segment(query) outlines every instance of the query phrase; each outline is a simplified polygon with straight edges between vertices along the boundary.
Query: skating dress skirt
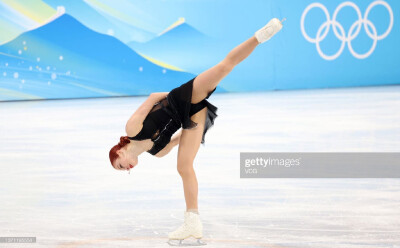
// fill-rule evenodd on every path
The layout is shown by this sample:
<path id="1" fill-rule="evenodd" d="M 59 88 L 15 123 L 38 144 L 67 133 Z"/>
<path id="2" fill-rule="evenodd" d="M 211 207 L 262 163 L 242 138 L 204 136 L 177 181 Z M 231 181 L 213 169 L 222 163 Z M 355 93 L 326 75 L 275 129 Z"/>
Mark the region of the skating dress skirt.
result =
<path id="1" fill-rule="evenodd" d="M 184 129 L 190 129 L 195 128 L 198 124 L 189 118 L 207 106 L 207 113 L 201 143 L 205 144 L 205 136 L 208 130 L 212 127 L 217 116 L 217 107 L 208 102 L 207 100 L 216 89 L 215 87 L 202 101 L 195 104 L 191 103 L 194 78 L 170 91 L 168 95 L 163 99 L 155 104 L 143 122 L 143 128 L 135 137 L 128 137 L 132 140 L 139 140 L 150 139 L 154 142 L 153 146 L 148 152 L 153 155 L 155 155 L 169 143 L 173 134 L 182 127 Z"/>

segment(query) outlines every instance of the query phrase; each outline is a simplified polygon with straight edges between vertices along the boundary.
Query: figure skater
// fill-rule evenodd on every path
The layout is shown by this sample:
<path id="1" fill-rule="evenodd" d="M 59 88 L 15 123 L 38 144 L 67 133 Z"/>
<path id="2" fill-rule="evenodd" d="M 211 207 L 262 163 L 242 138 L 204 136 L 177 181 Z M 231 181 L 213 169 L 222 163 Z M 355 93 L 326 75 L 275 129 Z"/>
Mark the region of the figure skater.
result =
<path id="1" fill-rule="evenodd" d="M 201 144 L 204 144 L 206 131 L 214 125 L 214 121 L 217 116 L 217 107 L 206 101 L 215 90 L 220 81 L 230 73 L 234 67 L 250 55 L 257 45 L 266 42 L 282 28 L 282 22 L 276 18 L 272 18 L 264 27 L 260 29 L 250 38 L 230 51 L 226 57 L 216 65 L 169 92 L 162 92 L 152 93 L 138 108 L 126 123 L 126 130 L 127 136 L 122 136 L 119 143 L 111 149 L 109 155 L 112 166 L 116 169 L 128 171 L 138 165 L 138 156 L 145 151 L 157 157 L 162 157 L 169 153 L 174 146 L 178 145 L 177 164 L 177 170 L 182 179 L 186 204 L 186 211 L 184 211 L 184 223 L 179 228 L 168 235 L 170 245 L 183 245 L 182 240 L 191 237 L 197 239 L 197 245 L 206 244 L 200 240 L 203 235 L 203 229 L 198 210 L 198 184 L 193 165 L 195 157 Z M 181 127 L 182 129 L 174 135 Z"/>

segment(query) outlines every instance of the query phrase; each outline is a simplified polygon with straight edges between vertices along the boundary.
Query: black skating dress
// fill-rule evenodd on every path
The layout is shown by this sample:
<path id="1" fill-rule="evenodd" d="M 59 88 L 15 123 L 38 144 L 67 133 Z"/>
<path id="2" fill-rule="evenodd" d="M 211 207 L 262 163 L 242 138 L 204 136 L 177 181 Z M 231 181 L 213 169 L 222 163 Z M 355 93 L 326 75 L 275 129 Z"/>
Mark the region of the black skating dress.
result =
<path id="1" fill-rule="evenodd" d="M 173 134 L 182 127 L 184 129 L 190 129 L 196 127 L 197 123 L 194 122 L 189 118 L 207 106 L 207 115 L 206 119 L 201 143 L 205 144 L 205 133 L 212 127 L 217 116 L 217 107 L 208 102 L 207 100 L 216 89 L 216 87 L 209 93 L 205 99 L 195 104 L 191 103 L 192 96 L 193 82 L 196 77 L 170 91 L 168 95 L 163 99 L 155 104 L 143 122 L 143 127 L 137 135 L 128 139 L 137 140 L 151 139 L 154 143 L 151 149 L 146 151 L 153 155 L 155 155 L 169 143 Z"/>

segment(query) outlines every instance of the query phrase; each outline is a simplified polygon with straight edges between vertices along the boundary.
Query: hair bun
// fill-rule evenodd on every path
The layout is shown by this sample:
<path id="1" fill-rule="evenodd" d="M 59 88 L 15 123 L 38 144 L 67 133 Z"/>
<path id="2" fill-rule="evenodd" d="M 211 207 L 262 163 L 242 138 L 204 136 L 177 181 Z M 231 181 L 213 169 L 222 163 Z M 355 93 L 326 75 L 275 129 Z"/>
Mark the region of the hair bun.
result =
<path id="1" fill-rule="evenodd" d="M 121 148 L 128 144 L 129 142 L 130 144 L 130 141 L 128 137 L 129 136 L 121 136 L 120 138 L 120 142 L 118 144 Z"/>

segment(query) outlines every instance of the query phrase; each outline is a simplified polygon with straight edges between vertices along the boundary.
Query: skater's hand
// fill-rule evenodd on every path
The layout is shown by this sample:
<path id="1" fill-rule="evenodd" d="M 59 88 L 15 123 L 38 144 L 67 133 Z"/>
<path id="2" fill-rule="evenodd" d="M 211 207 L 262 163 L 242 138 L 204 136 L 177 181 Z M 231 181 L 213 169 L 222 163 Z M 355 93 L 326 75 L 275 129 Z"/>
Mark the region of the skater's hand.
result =
<path id="1" fill-rule="evenodd" d="M 168 144 L 161 150 L 156 154 L 154 155 L 157 157 L 162 157 L 169 153 L 173 148 L 174 147 L 179 144 L 180 139 L 182 132 L 182 130 L 181 130 L 173 136 Z"/>
<path id="2" fill-rule="evenodd" d="M 175 146 L 179 144 L 182 132 L 182 129 L 172 137 L 171 141 L 173 144 L 173 146 Z"/>

